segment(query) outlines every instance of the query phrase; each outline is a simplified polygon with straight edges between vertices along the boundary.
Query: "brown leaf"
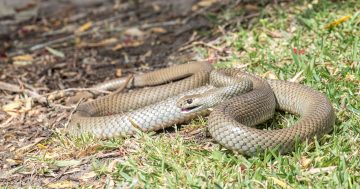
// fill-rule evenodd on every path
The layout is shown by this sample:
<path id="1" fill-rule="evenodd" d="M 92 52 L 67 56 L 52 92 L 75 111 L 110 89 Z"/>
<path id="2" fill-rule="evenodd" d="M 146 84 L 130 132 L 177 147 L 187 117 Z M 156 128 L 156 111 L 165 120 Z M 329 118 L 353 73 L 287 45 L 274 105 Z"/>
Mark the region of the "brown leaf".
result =
<path id="1" fill-rule="evenodd" d="M 97 42 L 90 43 L 84 42 L 82 42 L 76 46 L 80 47 L 78 48 L 91 47 L 89 48 L 100 47 L 110 45 L 117 42 L 118 41 L 117 38 L 110 38 Z"/>
<path id="2" fill-rule="evenodd" d="M 167 33 L 167 30 L 163 29 L 165 28 L 159 27 L 153 27 L 155 28 L 151 28 L 150 31 L 154 33 Z"/>

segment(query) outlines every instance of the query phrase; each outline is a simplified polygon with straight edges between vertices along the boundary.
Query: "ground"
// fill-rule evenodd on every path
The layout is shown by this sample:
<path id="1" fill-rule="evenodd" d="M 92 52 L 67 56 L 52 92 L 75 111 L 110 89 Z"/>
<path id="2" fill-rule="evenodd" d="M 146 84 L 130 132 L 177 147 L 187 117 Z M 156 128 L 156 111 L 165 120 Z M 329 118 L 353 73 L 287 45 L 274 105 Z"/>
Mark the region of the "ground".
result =
<path id="1" fill-rule="evenodd" d="M 48 13 L 33 19 L 19 23 L 13 31 L 2 37 L 0 64 L 0 106 L 0 188 L 30 187 L 59 188 L 101 188 L 105 187 L 144 188 L 249 188 L 360 188 L 360 170 L 360 52 L 359 48 L 360 2 L 356 0 L 348 1 L 323 1 L 319 0 L 291 2 L 281 1 L 266 3 L 248 3 L 240 1 L 174 1 L 108 1 L 90 6 L 67 5 L 55 14 Z M 78 91 L 97 83 L 132 73 L 139 73 L 194 60 L 206 61 L 216 67 L 238 67 L 264 78 L 286 80 L 302 83 L 327 95 L 335 110 L 337 119 L 332 132 L 317 140 L 299 144 L 293 153 L 281 155 L 271 151 L 252 157 L 247 157 L 224 148 L 210 137 L 206 129 L 206 117 L 196 119 L 189 123 L 154 133 L 140 133 L 132 137 L 101 140 L 90 137 L 73 138 L 66 135 L 64 131 L 74 106 L 67 105 L 66 100 Z M 298 117 L 284 113 L 277 113 L 274 119 L 262 125 L 266 128 L 273 129 L 291 126 Z"/>

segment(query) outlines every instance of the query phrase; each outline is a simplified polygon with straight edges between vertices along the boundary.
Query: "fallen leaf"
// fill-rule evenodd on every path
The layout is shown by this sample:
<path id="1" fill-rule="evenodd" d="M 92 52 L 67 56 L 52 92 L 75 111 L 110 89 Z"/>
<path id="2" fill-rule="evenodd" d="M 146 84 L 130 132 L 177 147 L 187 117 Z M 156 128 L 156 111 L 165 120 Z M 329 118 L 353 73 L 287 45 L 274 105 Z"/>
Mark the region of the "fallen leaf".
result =
<path id="1" fill-rule="evenodd" d="M 83 42 L 77 45 L 77 46 L 81 48 L 82 47 L 90 47 L 92 48 L 96 47 L 100 47 L 108 45 L 110 45 L 117 42 L 118 41 L 117 38 L 109 38 L 98 42 L 90 43 Z"/>
<path id="2" fill-rule="evenodd" d="M 216 0 L 203 0 L 199 2 L 198 3 L 197 5 L 201 7 L 207 7 L 212 5 L 214 3 L 218 1 Z"/>
<path id="3" fill-rule="evenodd" d="M 60 51 L 49 47 L 45 47 L 48 52 L 57 57 L 64 58 L 65 57 L 64 53 Z"/>
<path id="4" fill-rule="evenodd" d="M 5 105 L 3 105 L 2 110 L 7 113 L 10 114 L 17 111 L 23 104 L 23 101 L 19 100 L 17 100 L 12 102 L 11 102 Z"/>
<path id="5" fill-rule="evenodd" d="M 312 160 L 303 156 L 302 158 L 301 156 L 300 163 L 301 167 L 304 169 L 308 168 L 312 161 Z"/>
<path id="6" fill-rule="evenodd" d="M 28 54 L 26 55 L 22 55 L 13 57 L 12 60 L 15 61 L 33 61 L 33 56 Z"/>
<path id="7" fill-rule="evenodd" d="M 282 38 L 283 36 L 281 32 L 277 31 L 266 31 L 267 35 L 268 35 L 273 38 Z"/>
<path id="8" fill-rule="evenodd" d="M 337 26 L 351 18 L 351 16 L 347 15 L 348 16 L 344 16 L 339 19 L 332 22 L 328 24 L 324 27 L 325 29 L 329 29 Z"/>
<path id="9" fill-rule="evenodd" d="M 139 40 L 141 41 L 137 40 L 136 41 L 132 41 L 122 44 L 124 43 L 120 44 L 119 44 L 112 48 L 113 51 L 119 50 L 123 48 L 132 47 L 137 47 L 145 43 L 143 42 L 145 41 Z"/>
<path id="10" fill-rule="evenodd" d="M 264 43 L 267 42 L 268 38 L 268 35 L 267 37 L 266 33 L 263 32 L 259 34 L 261 35 L 258 36 L 258 39 L 260 43 Z"/>
<path id="11" fill-rule="evenodd" d="M 120 162 L 120 160 L 118 159 L 114 159 L 114 160 L 110 162 L 107 168 L 108 173 L 109 172 L 113 172 L 118 162 Z"/>
<path id="12" fill-rule="evenodd" d="M 270 70 L 266 72 L 260 76 L 261 78 L 276 79 L 277 79 L 277 76 Z"/>
<path id="13" fill-rule="evenodd" d="M 47 138 L 43 137 L 37 137 L 39 138 L 34 138 L 36 139 L 32 141 L 35 141 L 32 143 L 17 149 L 16 148 L 16 152 L 14 153 L 19 154 L 24 154 L 24 151 L 25 153 L 28 149 L 37 144 L 43 140 Z"/>
<path id="14" fill-rule="evenodd" d="M 94 24 L 90 21 L 86 23 L 81 26 L 76 30 L 75 31 L 76 34 L 78 34 L 88 30 L 89 28 L 90 30 L 90 27 Z"/>
<path id="15" fill-rule="evenodd" d="M 117 77 L 121 77 L 122 75 L 122 69 L 116 69 L 115 72 L 115 76 Z"/>
<path id="16" fill-rule="evenodd" d="M 5 179 L 10 176 L 17 172 L 19 172 L 17 171 L 23 168 L 23 166 L 19 166 L 17 167 L 16 167 L 7 171 L 1 172 L 0 173 L 0 179 Z"/>
<path id="17" fill-rule="evenodd" d="M 338 167 L 336 166 L 328 166 L 330 167 L 315 168 L 313 168 L 303 173 L 305 174 L 309 174 L 312 175 L 310 174 L 324 173 L 328 173 L 333 171 Z"/>
<path id="18" fill-rule="evenodd" d="M 6 162 L 12 166 L 18 165 L 24 162 L 20 160 L 12 159 L 8 158 L 7 160 L 6 158 Z"/>
<path id="19" fill-rule="evenodd" d="M 12 58 L 13 62 L 14 65 L 19 66 L 24 66 L 32 64 L 33 58 L 33 56 L 31 55 L 19 55 L 21 56 L 16 56 Z"/>
<path id="20" fill-rule="evenodd" d="M 165 33 L 168 31 L 161 27 L 153 27 L 155 28 L 151 28 L 150 31 L 154 33 Z"/>
<path id="21" fill-rule="evenodd" d="M 278 185 L 284 189 L 291 189 L 292 187 L 285 182 L 274 177 L 268 177 L 272 180 L 273 180 L 274 183 Z"/>
<path id="22" fill-rule="evenodd" d="M 71 181 L 65 180 L 61 181 L 48 184 L 47 186 L 50 188 L 73 188 L 77 186 L 78 185 L 74 184 L 76 183 Z"/>
<path id="23" fill-rule="evenodd" d="M 127 35 L 135 37 L 142 37 L 144 36 L 144 32 L 140 30 L 140 29 L 136 27 L 131 27 L 133 28 L 130 28 L 124 31 L 124 34 Z"/>
<path id="24" fill-rule="evenodd" d="M 82 175 L 79 179 L 80 180 L 85 182 L 97 176 L 97 174 L 93 171 L 89 172 L 88 172 Z"/>
<path id="25" fill-rule="evenodd" d="M 42 144 L 37 144 L 37 147 L 41 149 L 46 149 L 48 147 Z"/>
<path id="26" fill-rule="evenodd" d="M 301 71 L 297 73 L 294 77 L 289 80 L 290 82 L 294 82 L 298 83 L 305 78 L 301 77 L 301 75 L 303 72 L 303 70 L 301 70 Z"/>
<path id="27" fill-rule="evenodd" d="M 59 167 L 66 167 L 80 165 L 81 163 L 81 161 L 79 160 L 58 160 L 60 161 L 55 161 L 54 164 Z"/>

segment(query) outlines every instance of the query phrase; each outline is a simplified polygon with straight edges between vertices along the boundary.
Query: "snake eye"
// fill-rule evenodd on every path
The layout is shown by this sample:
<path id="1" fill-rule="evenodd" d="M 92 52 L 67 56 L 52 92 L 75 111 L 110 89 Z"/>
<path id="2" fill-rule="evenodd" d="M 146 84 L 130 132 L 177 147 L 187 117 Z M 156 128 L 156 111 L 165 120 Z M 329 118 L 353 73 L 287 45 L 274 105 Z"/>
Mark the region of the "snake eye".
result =
<path id="1" fill-rule="evenodd" d="M 188 99 L 186 100 L 187 104 L 190 104 L 194 101 L 192 99 Z"/>

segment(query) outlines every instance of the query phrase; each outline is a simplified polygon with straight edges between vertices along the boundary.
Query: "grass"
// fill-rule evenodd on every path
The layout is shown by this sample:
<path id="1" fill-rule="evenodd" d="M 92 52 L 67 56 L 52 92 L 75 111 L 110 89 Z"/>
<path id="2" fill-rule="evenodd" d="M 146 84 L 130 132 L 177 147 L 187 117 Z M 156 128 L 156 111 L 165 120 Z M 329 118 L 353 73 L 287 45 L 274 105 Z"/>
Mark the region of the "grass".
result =
<path id="1" fill-rule="evenodd" d="M 310 144 L 299 144 L 294 152 L 286 155 L 280 155 L 270 151 L 260 156 L 246 157 L 225 149 L 215 142 L 198 134 L 205 132 L 206 119 L 199 118 L 181 129 L 171 133 L 140 133 L 133 138 L 117 139 L 101 141 L 88 137 L 70 141 L 63 136 L 56 136 L 46 145 L 57 146 L 50 152 L 39 152 L 32 161 L 42 162 L 43 168 L 37 174 L 45 175 L 52 171 L 47 168 L 56 163 L 55 159 L 71 159 L 84 158 L 80 154 L 94 154 L 100 151 L 104 153 L 113 151 L 122 152 L 115 160 L 107 161 L 95 157 L 90 160 L 95 177 L 107 179 L 104 185 L 115 183 L 119 186 L 149 188 L 280 188 L 360 188 L 360 67 L 360 37 L 359 26 L 360 22 L 359 1 L 334 2 L 324 1 L 305 2 L 291 3 L 285 7 L 274 7 L 263 10 L 260 19 L 249 28 L 237 27 L 236 32 L 230 33 L 222 37 L 231 53 L 227 59 L 217 63 L 217 67 L 234 67 L 247 64 L 247 71 L 268 77 L 287 81 L 298 74 L 296 80 L 326 94 L 330 99 L 335 109 L 337 118 L 333 132 Z M 296 122 L 296 116 L 277 114 L 277 121 L 267 122 L 269 126 L 285 127 Z M 350 15 L 351 19 L 327 30 L 326 25 L 346 15 Z M 225 10 L 226 17 L 233 15 L 230 10 Z M 208 53 L 207 49 L 197 49 L 197 52 Z M 220 13 L 216 19 L 223 19 Z"/>

